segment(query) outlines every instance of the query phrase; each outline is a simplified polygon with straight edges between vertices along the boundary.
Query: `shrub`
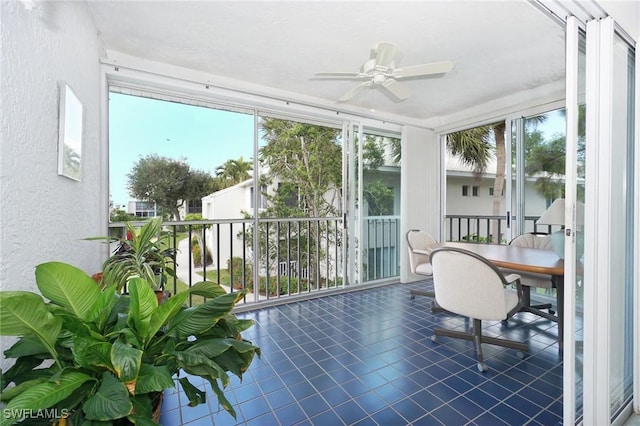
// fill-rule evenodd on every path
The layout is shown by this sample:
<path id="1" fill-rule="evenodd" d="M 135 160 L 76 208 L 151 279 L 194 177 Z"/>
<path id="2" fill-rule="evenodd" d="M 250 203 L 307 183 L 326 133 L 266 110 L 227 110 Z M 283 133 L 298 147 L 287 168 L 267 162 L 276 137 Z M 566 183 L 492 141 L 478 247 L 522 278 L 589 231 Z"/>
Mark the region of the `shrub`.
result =
<path id="1" fill-rule="evenodd" d="M 192 259 L 193 259 L 194 266 L 198 267 L 202 267 L 202 255 L 200 246 L 198 242 L 197 238 L 193 238 L 191 242 Z M 212 256 L 210 250 L 206 247 L 205 259 L 206 265 L 210 265 L 213 261 Z"/>

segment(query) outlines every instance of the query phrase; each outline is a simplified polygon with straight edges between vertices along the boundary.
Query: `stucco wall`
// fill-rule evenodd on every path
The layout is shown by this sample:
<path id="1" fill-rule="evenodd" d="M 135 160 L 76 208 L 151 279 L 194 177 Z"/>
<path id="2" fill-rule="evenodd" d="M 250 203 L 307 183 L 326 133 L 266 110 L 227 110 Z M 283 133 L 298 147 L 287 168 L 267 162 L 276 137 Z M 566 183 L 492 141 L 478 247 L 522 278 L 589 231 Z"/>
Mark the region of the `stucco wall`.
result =
<path id="1" fill-rule="evenodd" d="M 203 202 L 203 216 L 208 219 L 218 219 L 243 218 L 242 212 L 243 210 L 251 213 L 250 204 L 250 186 L 238 185 L 211 195 L 209 199 Z M 220 226 L 219 231 L 219 235 L 215 235 L 217 230 L 214 226 L 207 231 L 207 244 L 212 255 L 214 262 L 213 266 L 217 267 L 217 259 L 220 258 L 220 268 L 227 268 L 227 262 L 231 254 L 228 244 L 219 244 L 220 253 L 216 253 L 216 242 L 218 238 L 223 242 L 228 242 L 230 237 L 230 226 L 225 224 Z M 234 240 L 234 255 L 238 256 L 242 256 L 242 241 L 236 238 Z M 236 224 L 233 231 L 235 235 L 242 227 Z"/>
<path id="2" fill-rule="evenodd" d="M 85 237 L 106 234 L 106 205 L 102 200 L 106 191 L 101 172 L 102 165 L 100 134 L 101 77 L 99 59 L 101 51 L 96 29 L 85 4 L 78 2 L 33 2 L 35 7 L 28 9 L 19 1 L 1 1 L 1 7 L 1 119 L 0 170 L 0 289 L 35 289 L 34 268 L 39 263 L 56 260 L 74 264 L 90 274 L 99 270 L 104 249 L 99 242 L 81 241 Z M 57 174 L 58 118 L 58 85 L 62 80 L 71 86 L 85 107 L 82 155 L 82 182 L 73 181 Z"/>

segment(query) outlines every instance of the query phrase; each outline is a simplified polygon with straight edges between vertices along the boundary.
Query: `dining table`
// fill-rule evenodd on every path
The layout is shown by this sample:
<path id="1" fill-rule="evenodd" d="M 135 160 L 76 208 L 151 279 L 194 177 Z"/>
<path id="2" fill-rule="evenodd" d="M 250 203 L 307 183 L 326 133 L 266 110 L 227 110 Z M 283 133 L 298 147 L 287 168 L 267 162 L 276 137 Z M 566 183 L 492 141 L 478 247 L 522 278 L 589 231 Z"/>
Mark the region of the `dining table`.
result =
<path id="1" fill-rule="evenodd" d="M 528 272 L 549 275 L 553 285 L 556 289 L 556 315 L 542 315 L 546 318 L 557 322 L 559 351 L 563 350 L 564 283 L 564 260 L 560 259 L 555 251 L 542 249 L 521 247 L 509 245 L 465 242 L 443 242 L 435 244 L 432 248 L 441 247 L 454 247 L 468 250 L 485 258 L 499 268 L 504 268 L 517 272 Z"/>

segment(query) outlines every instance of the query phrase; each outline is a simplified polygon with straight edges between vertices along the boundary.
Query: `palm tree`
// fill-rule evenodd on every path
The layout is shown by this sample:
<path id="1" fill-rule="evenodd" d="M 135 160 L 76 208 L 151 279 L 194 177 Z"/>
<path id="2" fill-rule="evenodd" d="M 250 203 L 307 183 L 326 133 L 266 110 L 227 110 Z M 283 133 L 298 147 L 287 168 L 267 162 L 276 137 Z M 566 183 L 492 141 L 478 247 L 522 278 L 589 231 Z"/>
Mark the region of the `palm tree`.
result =
<path id="1" fill-rule="evenodd" d="M 229 187 L 251 178 L 250 172 L 253 170 L 253 163 L 250 161 L 244 161 L 241 156 L 238 160 L 230 159 L 216 169 L 216 176 L 222 184 L 223 187 Z"/>
<path id="2" fill-rule="evenodd" d="M 448 150 L 451 155 L 459 157 L 464 164 L 470 167 L 478 174 L 485 172 L 489 161 L 494 153 L 495 149 L 496 163 L 496 170 L 494 182 L 493 209 L 493 215 L 497 216 L 501 214 L 501 204 L 503 197 L 503 191 L 505 179 L 506 161 L 505 138 L 505 122 L 498 122 L 491 124 L 482 126 L 457 132 L 447 135 L 446 145 Z M 497 221 L 493 221 L 492 225 L 492 229 L 497 229 Z M 499 242 L 501 236 L 497 235 L 497 241 Z M 495 140 L 495 147 L 490 143 Z"/>
<path id="3" fill-rule="evenodd" d="M 477 174 L 485 173 L 490 157 L 495 154 L 496 160 L 496 170 L 494 184 L 493 206 L 492 211 L 493 216 L 501 216 L 501 207 L 506 174 L 506 160 L 505 137 L 506 123 L 503 121 L 457 132 L 447 135 L 446 146 L 451 155 L 459 157 L 464 164 L 472 168 Z M 547 117 L 544 114 L 528 118 L 528 122 L 535 126 L 545 121 Z M 493 235 L 493 230 L 497 229 L 498 221 L 494 220 L 491 225 Z M 500 235 L 497 235 L 496 242 L 500 242 Z"/>

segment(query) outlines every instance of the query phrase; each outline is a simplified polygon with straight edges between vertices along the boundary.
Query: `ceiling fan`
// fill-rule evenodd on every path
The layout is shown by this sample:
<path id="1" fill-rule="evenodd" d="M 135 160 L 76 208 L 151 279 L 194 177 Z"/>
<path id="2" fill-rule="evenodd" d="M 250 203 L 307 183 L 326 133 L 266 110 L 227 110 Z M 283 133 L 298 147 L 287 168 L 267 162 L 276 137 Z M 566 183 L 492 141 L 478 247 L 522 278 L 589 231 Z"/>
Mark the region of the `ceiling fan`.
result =
<path id="1" fill-rule="evenodd" d="M 365 80 L 340 98 L 339 102 L 348 101 L 363 90 L 370 87 L 385 89 L 396 98 L 401 101 L 407 99 L 411 94 L 408 88 L 397 80 L 412 78 L 419 78 L 446 73 L 453 68 L 453 62 L 445 61 L 396 68 L 396 63 L 400 61 L 401 54 L 394 43 L 383 42 L 377 44 L 372 51 L 372 57 L 362 65 L 360 72 L 320 72 L 313 75 L 317 77 L 333 79 Z"/>

